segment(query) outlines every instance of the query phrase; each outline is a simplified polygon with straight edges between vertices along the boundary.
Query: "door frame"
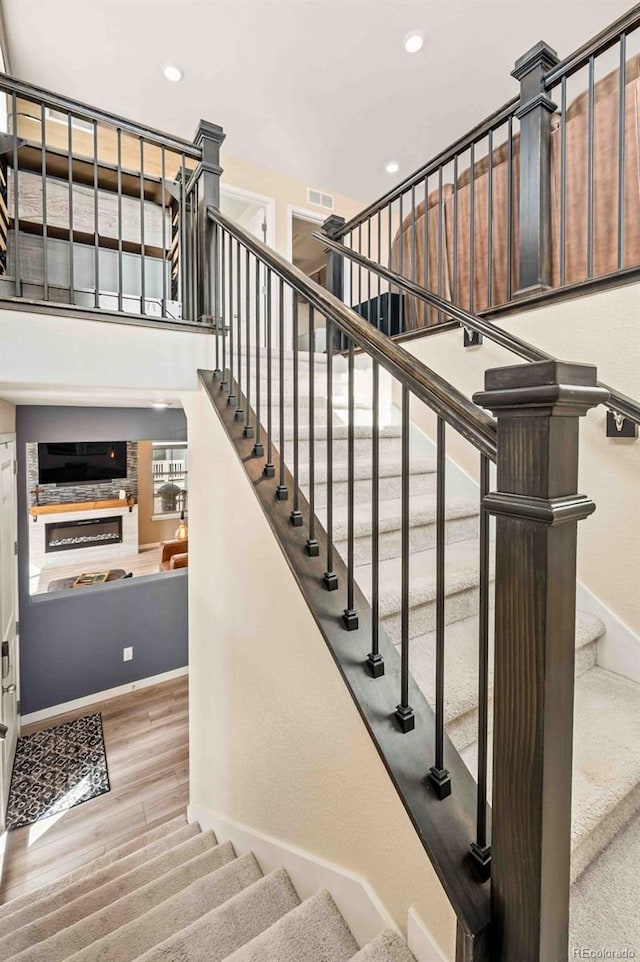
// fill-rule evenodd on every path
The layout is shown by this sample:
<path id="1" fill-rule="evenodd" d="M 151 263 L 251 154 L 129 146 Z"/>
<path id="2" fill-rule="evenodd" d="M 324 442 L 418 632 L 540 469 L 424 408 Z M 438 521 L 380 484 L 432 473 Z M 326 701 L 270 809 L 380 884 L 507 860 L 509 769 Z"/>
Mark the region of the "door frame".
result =
<path id="1" fill-rule="evenodd" d="M 329 215 L 320 211 L 292 204 L 287 204 L 286 233 L 286 239 L 285 256 L 289 262 L 293 263 L 293 223 L 294 217 L 316 225 L 321 226 Z M 285 315 L 285 333 L 286 343 L 293 346 L 293 321 L 291 309 L 288 305 Z"/>
<path id="2" fill-rule="evenodd" d="M 14 578 L 15 639 L 13 682 L 16 686 L 16 716 L 15 737 L 12 749 L 12 757 L 15 753 L 15 744 L 20 731 L 20 683 L 19 660 L 19 625 L 18 554 L 13 554 Z M 0 433 L 0 445 L 3 446 L 8 443 L 13 443 L 13 456 L 16 467 L 13 474 L 14 480 L 14 495 L 13 538 L 17 544 L 18 532 L 18 491 L 17 462 L 18 457 L 16 433 Z M 6 784 L 2 779 L 2 798 L 0 798 L 0 831 L 4 831 L 6 811 L 10 788 L 10 769 Z M 11 757 L 11 766 L 14 761 Z"/>
<path id="3" fill-rule="evenodd" d="M 275 198 L 244 188 L 237 187 L 230 184 L 221 179 L 220 186 L 221 199 L 225 195 L 243 199 L 257 204 L 261 204 L 265 206 L 267 228 L 266 233 L 266 244 L 275 248 L 276 224 L 276 202 Z"/>

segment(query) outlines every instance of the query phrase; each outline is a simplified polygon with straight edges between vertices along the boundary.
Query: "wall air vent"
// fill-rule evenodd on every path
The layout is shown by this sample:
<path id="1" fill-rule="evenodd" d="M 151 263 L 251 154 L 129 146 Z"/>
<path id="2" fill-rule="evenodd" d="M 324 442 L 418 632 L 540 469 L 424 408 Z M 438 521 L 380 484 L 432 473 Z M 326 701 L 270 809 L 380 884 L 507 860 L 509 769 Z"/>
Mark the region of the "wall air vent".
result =
<path id="1" fill-rule="evenodd" d="M 312 188 L 307 188 L 307 201 L 312 204 L 323 208 L 330 211 L 334 209 L 334 196 Z"/>

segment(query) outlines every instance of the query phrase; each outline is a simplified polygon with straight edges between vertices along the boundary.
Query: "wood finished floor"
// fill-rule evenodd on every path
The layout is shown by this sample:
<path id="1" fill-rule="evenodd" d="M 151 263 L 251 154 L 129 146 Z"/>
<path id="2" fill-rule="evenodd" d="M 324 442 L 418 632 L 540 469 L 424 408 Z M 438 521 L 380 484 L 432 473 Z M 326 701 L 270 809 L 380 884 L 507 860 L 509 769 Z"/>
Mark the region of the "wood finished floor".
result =
<path id="1" fill-rule="evenodd" d="M 111 568 L 120 568 L 132 573 L 134 577 L 159 573 L 160 545 L 141 545 L 138 552 L 131 555 L 119 558 L 107 555 L 104 559 L 97 558 L 84 565 L 77 561 L 71 564 L 58 564 L 41 570 L 39 574 L 33 576 L 30 583 L 30 594 L 47 592 L 49 583 L 57 579 L 76 576 L 84 572 L 107 570 Z"/>
<path id="2" fill-rule="evenodd" d="M 102 716 L 111 791 L 76 807 L 65 813 L 7 833 L 1 839 L 3 854 L 0 901 L 4 902 L 58 878 L 135 836 L 185 812 L 188 800 L 188 681 L 186 677 L 104 701 L 24 728 L 21 734 L 28 734 L 99 710 Z"/>

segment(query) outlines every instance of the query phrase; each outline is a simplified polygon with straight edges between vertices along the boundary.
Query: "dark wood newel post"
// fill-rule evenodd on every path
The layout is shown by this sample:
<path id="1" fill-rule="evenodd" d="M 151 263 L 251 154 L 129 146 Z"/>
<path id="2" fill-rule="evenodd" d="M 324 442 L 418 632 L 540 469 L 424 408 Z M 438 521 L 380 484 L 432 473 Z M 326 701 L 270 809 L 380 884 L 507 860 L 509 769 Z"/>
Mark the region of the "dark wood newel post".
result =
<path id="1" fill-rule="evenodd" d="M 497 415 L 497 490 L 484 497 L 483 506 L 496 517 L 496 584 L 491 915 L 491 962 L 566 962 L 568 954 L 576 572 L 577 523 L 596 509 L 591 499 L 577 493 L 579 420 L 590 408 L 606 400 L 609 393 L 596 386 L 596 367 L 551 360 L 486 371 L 484 389 L 473 400 Z"/>
<path id="2" fill-rule="evenodd" d="M 344 301 L 344 257 L 333 250 L 327 250 L 328 257 L 326 286 L 340 301 Z M 322 225 L 322 231 L 331 239 L 343 243 L 339 233 L 346 221 L 344 217 L 333 214 L 328 217 Z M 339 346 L 340 334 L 334 327 L 333 332 L 334 347 Z"/>
<path id="3" fill-rule="evenodd" d="M 557 107 L 545 92 L 543 83 L 545 74 L 559 62 L 556 51 L 541 41 L 516 61 L 512 76 L 520 82 L 520 105 L 515 115 L 520 122 L 519 270 L 517 296 L 543 291 L 551 286 L 551 171 L 550 161 L 551 117 Z"/>
<path id="4" fill-rule="evenodd" d="M 214 265 L 218 259 L 214 247 L 215 229 L 206 212 L 208 206 L 220 207 L 220 178 L 223 172 L 220 166 L 220 148 L 225 138 L 223 127 L 201 119 L 194 135 L 194 144 L 202 150 L 202 157 L 197 171 L 198 183 L 197 231 L 198 241 L 197 268 L 197 299 L 194 320 L 209 323 L 219 313 L 214 306 L 216 297 Z"/>

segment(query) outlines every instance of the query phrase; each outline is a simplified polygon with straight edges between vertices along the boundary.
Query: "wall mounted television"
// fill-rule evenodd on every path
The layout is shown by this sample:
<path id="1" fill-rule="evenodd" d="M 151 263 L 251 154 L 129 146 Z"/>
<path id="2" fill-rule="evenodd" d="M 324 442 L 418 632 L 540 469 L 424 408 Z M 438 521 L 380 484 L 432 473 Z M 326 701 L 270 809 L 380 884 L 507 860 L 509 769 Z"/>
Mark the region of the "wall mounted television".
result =
<path id="1" fill-rule="evenodd" d="M 127 441 L 101 442 L 90 442 L 62 442 L 38 444 L 38 476 L 39 484 L 49 484 L 66 485 L 88 483 L 97 483 L 127 478 Z"/>

